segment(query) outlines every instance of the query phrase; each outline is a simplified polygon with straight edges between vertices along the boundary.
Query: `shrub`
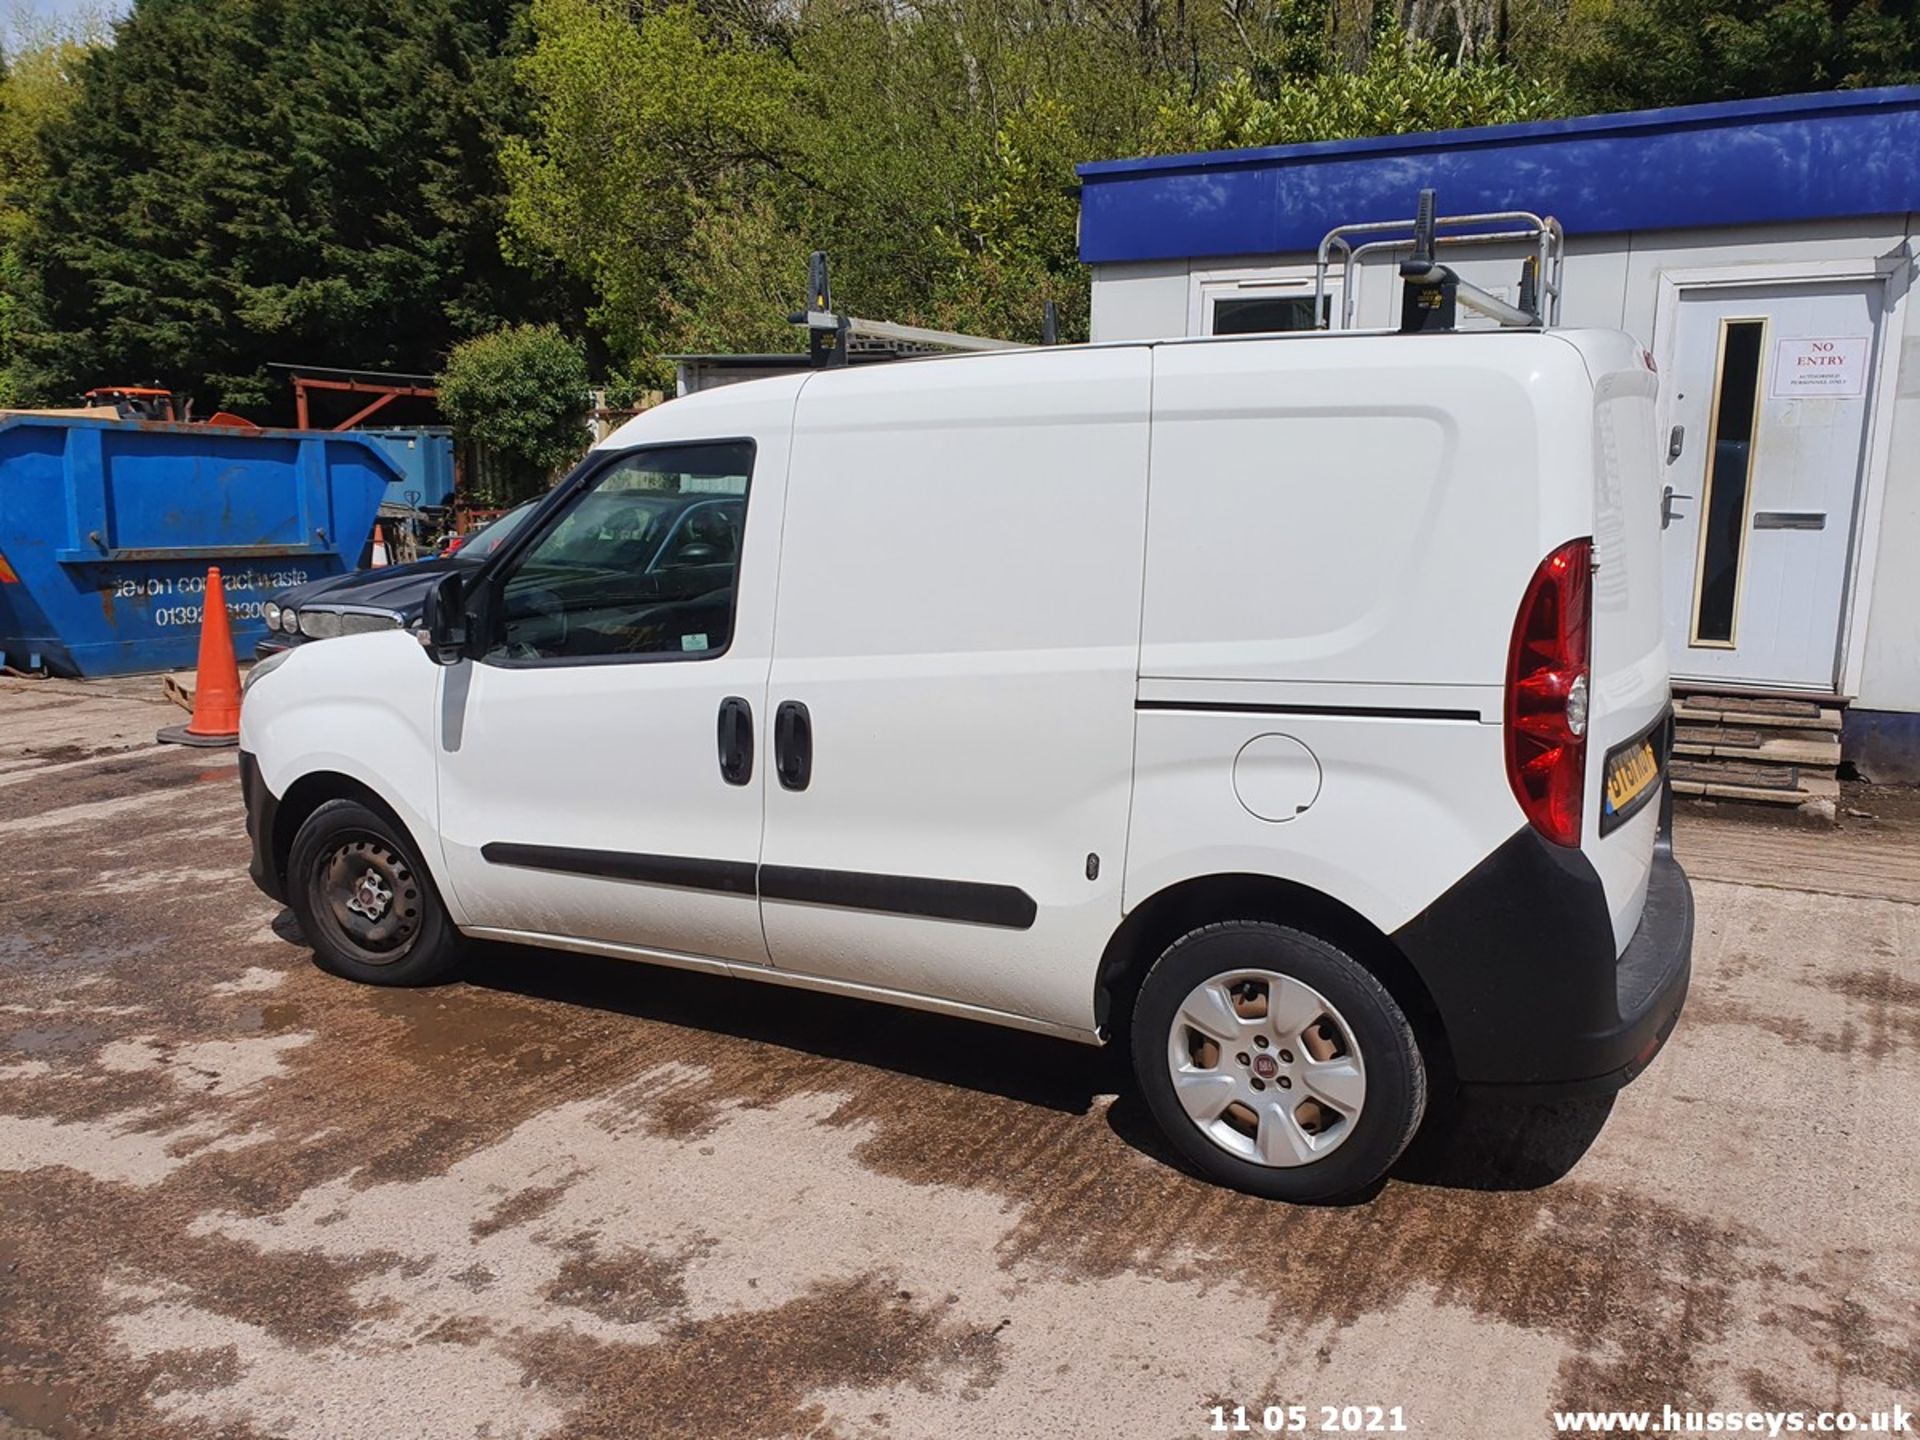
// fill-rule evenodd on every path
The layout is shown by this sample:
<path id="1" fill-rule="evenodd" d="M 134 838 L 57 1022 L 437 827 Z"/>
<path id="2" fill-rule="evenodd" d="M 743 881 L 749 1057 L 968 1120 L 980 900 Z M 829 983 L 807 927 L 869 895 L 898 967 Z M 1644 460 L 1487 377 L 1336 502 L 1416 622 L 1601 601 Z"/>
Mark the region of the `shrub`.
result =
<path id="1" fill-rule="evenodd" d="M 530 480 L 549 481 L 555 471 L 577 459 L 591 441 L 585 418 L 589 403 L 587 364 L 583 348 L 553 325 L 518 325 L 504 328 L 456 345 L 437 381 L 441 408 L 454 428 L 456 441 L 490 453 Z"/>

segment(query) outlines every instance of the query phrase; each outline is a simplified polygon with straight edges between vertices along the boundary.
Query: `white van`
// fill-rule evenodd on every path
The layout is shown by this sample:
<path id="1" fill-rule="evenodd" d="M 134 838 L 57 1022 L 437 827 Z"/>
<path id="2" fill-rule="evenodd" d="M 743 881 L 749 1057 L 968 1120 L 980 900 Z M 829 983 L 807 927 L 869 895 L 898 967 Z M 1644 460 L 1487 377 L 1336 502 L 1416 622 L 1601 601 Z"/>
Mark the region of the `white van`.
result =
<path id="1" fill-rule="evenodd" d="M 820 371 L 703 392 L 641 414 L 599 447 L 486 566 L 435 591 L 422 626 L 297 648 L 256 668 L 244 701 L 241 761 L 258 884 L 293 907 L 322 965 L 367 983 L 418 985 L 451 973 L 462 935 L 588 952 L 881 1000 L 1093 1043 L 1128 1042 L 1142 1092 L 1175 1147 L 1210 1178 L 1265 1195 L 1306 1201 L 1350 1194 L 1383 1176 L 1414 1133 L 1435 1084 L 1556 1092 L 1618 1088 L 1648 1064 L 1675 1024 L 1688 985 L 1692 897 L 1663 837 L 1670 708 L 1660 611 L 1654 373 L 1644 351 L 1620 333 L 1540 329 L 1408 336 L 1334 333 L 1035 349 Z"/>

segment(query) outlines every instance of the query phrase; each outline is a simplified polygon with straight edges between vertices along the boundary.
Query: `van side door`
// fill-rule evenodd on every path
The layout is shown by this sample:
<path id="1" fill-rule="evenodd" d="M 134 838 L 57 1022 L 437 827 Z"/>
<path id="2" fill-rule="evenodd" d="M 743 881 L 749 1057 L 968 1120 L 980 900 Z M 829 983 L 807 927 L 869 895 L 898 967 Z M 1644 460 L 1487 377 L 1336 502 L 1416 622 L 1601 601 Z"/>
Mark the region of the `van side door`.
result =
<path id="1" fill-rule="evenodd" d="M 765 930 L 775 967 L 908 998 L 922 996 L 1081 1033 L 1094 1027 L 1094 977 L 1103 947 L 1119 922 L 1130 794 L 1145 525 L 1151 352 L 1145 348 L 1028 351 L 840 371 L 816 376 L 799 398 L 788 484 L 769 706 L 773 737 L 760 882 Z"/>
<path id="2" fill-rule="evenodd" d="M 755 892 L 765 760 L 762 728 L 786 451 L 784 422 L 753 438 L 659 443 L 605 456 L 564 508 L 545 515 L 482 573 L 483 654 L 450 668 L 444 680 L 439 773 L 442 851 L 466 930 L 506 938 L 632 950 L 646 958 L 693 965 L 767 964 Z M 788 391 L 778 420 L 792 411 Z"/>

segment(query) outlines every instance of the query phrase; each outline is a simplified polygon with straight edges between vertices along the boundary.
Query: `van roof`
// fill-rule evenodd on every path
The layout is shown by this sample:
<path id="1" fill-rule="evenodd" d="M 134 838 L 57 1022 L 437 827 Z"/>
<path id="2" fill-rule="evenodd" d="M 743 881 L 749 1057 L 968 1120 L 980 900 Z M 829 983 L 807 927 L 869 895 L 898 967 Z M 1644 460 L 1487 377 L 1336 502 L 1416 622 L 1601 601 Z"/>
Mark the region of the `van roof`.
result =
<path id="1" fill-rule="evenodd" d="M 1653 361 L 1632 337 L 1615 330 L 1526 327 L 1502 327 L 1408 336 L 1390 329 L 1317 330 L 1240 335 L 1168 337 L 901 357 L 883 367 L 863 366 L 858 373 L 870 376 L 881 368 L 892 374 L 898 367 L 930 365 L 941 369 L 965 363 L 988 364 L 1014 356 L 1168 347 L 1327 342 L 1390 341 L 1396 344 L 1485 343 L 1494 340 L 1549 340 L 1575 348 L 1591 373 L 1599 374 L 1641 363 L 1651 370 Z M 690 420 L 705 430 L 714 423 L 704 418 L 793 401 L 807 384 L 852 372 L 851 368 L 804 371 L 713 387 L 675 398 L 629 420 L 594 448 L 612 449 L 683 437 Z M 718 433 L 728 427 L 723 423 L 708 433 Z"/>

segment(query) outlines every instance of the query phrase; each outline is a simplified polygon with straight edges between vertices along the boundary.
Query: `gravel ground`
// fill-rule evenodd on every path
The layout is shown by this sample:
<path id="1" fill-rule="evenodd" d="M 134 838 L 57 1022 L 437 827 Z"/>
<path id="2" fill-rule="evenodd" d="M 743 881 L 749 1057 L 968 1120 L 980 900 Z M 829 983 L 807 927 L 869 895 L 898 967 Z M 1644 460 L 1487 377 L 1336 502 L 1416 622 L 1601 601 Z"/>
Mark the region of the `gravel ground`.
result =
<path id="1" fill-rule="evenodd" d="M 1832 833 L 1689 815 L 1679 834 L 1700 907 L 1694 996 L 1672 1044 L 1618 1100 L 1543 1109 L 1470 1108 L 1421 1142 L 1375 1199 L 1347 1208 L 1291 1209 L 1206 1187 L 1172 1164 L 1110 1056 L 1059 1042 L 834 999 L 538 950 L 485 949 L 466 983 L 410 993 L 357 988 L 318 972 L 248 881 L 233 753 L 154 748 L 153 730 L 177 718 L 150 680 L 88 684 L 0 680 L 0 1436 L 312 1437 L 1204 1436 L 1216 1405 L 1396 1405 L 1419 1438 L 1549 1435 L 1554 1408 L 1886 1409 L 1920 1400 L 1920 824 L 1851 816 Z"/>

